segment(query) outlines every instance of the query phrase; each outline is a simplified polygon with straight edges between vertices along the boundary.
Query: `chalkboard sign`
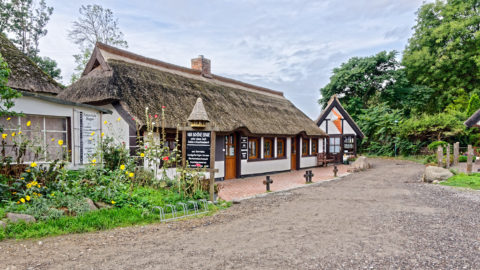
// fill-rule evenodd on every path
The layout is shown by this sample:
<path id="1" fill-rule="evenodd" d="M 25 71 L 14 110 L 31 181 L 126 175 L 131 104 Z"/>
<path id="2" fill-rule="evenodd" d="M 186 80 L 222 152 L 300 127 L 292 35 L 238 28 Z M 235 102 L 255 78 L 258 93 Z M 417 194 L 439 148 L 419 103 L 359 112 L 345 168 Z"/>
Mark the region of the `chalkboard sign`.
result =
<path id="1" fill-rule="evenodd" d="M 199 131 L 186 131 L 186 159 L 190 167 L 195 168 L 200 164 L 202 168 L 210 168 L 211 139 L 211 132 Z"/>
<path id="2" fill-rule="evenodd" d="M 244 160 L 248 159 L 248 137 L 241 137 L 240 140 L 240 149 L 241 159 Z"/>

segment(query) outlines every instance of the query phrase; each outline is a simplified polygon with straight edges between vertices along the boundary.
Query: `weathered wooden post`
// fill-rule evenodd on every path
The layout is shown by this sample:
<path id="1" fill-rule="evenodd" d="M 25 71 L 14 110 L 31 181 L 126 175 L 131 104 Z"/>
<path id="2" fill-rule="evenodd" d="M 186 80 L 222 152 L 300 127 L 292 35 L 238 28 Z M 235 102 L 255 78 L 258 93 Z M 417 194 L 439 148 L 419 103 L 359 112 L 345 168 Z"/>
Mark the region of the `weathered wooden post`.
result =
<path id="1" fill-rule="evenodd" d="M 273 182 L 273 180 L 269 177 L 271 176 L 266 176 L 266 180 L 263 181 L 263 184 L 266 185 L 266 191 L 269 192 L 270 192 L 270 186 Z"/>
<path id="2" fill-rule="evenodd" d="M 473 157 L 472 159 L 473 154 L 472 145 L 468 145 L 467 154 L 467 166 L 466 171 L 467 169 L 467 174 L 471 174 L 472 172 L 472 161 Z"/>
<path id="3" fill-rule="evenodd" d="M 437 159 L 438 167 L 443 167 L 443 147 L 439 145 L 437 148 Z"/>
<path id="4" fill-rule="evenodd" d="M 453 153 L 454 155 L 454 164 L 456 167 L 459 163 L 459 142 L 456 142 L 454 145 L 454 151 L 453 149 L 454 153 Z"/>
<path id="5" fill-rule="evenodd" d="M 450 146 L 451 145 L 447 144 L 446 149 L 446 162 L 445 160 L 446 168 L 449 169 L 450 167 Z"/>
<path id="6" fill-rule="evenodd" d="M 338 169 L 336 165 L 335 164 L 333 169 L 334 177 L 337 177 Z"/>

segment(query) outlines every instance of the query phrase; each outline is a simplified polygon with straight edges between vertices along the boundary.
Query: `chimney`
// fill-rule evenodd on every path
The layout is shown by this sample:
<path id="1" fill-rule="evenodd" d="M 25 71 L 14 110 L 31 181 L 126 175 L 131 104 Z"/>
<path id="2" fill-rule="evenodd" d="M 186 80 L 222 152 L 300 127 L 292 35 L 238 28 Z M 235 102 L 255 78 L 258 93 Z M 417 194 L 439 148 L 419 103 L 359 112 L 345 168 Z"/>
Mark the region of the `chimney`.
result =
<path id="1" fill-rule="evenodd" d="M 209 78 L 212 78 L 211 71 L 211 61 L 203 56 L 204 55 L 199 55 L 199 57 L 191 60 L 191 65 L 192 69 L 201 71 L 202 76 Z"/>

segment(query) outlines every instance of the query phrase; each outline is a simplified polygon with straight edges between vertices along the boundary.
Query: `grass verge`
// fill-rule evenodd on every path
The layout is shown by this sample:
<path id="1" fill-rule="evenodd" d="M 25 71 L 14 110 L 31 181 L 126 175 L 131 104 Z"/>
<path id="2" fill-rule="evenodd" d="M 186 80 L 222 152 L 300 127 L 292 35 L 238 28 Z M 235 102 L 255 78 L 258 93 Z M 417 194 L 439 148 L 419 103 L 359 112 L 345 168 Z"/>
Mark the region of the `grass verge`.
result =
<path id="1" fill-rule="evenodd" d="M 480 190 L 480 173 L 474 173 L 470 175 L 464 174 L 465 173 L 461 173 L 451 177 L 445 181 L 440 183 L 443 184 L 441 185 L 460 187 L 471 188 L 471 189 Z"/>
<path id="2" fill-rule="evenodd" d="M 142 225 L 156 223 L 160 222 L 158 214 L 145 214 L 142 209 L 130 207 L 105 209 L 89 212 L 81 216 L 74 217 L 70 216 L 27 224 L 23 222 L 15 223 L 8 223 L 5 230 L 0 227 L 0 241 L 6 239 L 21 239 L 36 238 L 76 233 L 90 232 L 134 225 Z M 210 212 L 203 215 L 188 217 L 186 218 L 194 218 L 212 214 L 231 205 L 226 203 L 222 206 L 218 206 L 210 205 Z M 0 208 L 0 217 L 4 217 L 4 210 Z M 165 215 L 168 219 L 169 214 Z"/>

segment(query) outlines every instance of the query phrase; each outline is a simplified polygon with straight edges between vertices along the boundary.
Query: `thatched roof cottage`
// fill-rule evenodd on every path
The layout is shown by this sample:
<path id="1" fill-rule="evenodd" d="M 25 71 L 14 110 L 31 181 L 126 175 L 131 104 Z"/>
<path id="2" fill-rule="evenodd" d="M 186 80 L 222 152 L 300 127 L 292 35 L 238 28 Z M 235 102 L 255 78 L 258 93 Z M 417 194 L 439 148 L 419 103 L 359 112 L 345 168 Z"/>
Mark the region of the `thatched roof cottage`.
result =
<path id="1" fill-rule="evenodd" d="M 325 138 L 326 134 L 316 126 L 314 122 L 284 97 L 283 93 L 217 75 L 211 73 L 211 62 L 202 56 L 193 59 L 191 68 L 182 67 L 142 56 L 98 42 L 80 80 L 58 94 L 60 98 L 104 107 L 113 111 L 112 120 L 119 115 L 130 132 L 123 134 L 124 138 L 133 137 L 137 130 L 133 118 L 144 124 L 146 106 L 152 113 L 161 111 L 161 107 L 165 106 L 166 119 L 165 128 L 173 132 L 177 125 L 185 123 L 199 96 L 202 100 L 209 118 L 217 129 L 216 145 L 217 150 L 215 167 L 221 169 L 216 178 L 232 178 L 275 171 L 279 171 L 316 166 L 316 155 L 319 150 L 319 142 Z M 248 142 L 248 155 L 240 155 L 241 142 Z"/>
<path id="2" fill-rule="evenodd" d="M 25 114 L 21 116 L 8 116 L 0 117 L 0 128 L 8 135 L 5 139 L 7 143 L 6 150 L 8 155 L 14 155 L 11 151 L 13 143 L 11 134 L 19 134 L 19 130 L 31 140 L 33 140 L 47 150 L 42 156 L 36 158 L 32 153 L 27 153 L 22 162 L 48 162 L 67 155 L 68 160 L 72 161 L 71 165 L 80 165 L 94 149 L 93 140 L 82 140 L 80 133 L 80 120 L 88 117 L 92 127 L 100 127 L 101 115 L 105 113 L 112 113 L 109 110 L 91 105 L 60 99 L 55 96 L 62 91 L 62 86 L 44 72 L 24 54 L 4 35 L 0 33 L 0 54 L 7 63 L 11 72 L 6 85 L 21 92 L 23 96 L 14 100 L 15 105 L 11 110 Z M 59 140 L 63 141 L 62 145 L 57 144 Z M 89 129 L 83 132 L 94 132 Z M 19 139 L 19 135 L 15 139 Z"/>

